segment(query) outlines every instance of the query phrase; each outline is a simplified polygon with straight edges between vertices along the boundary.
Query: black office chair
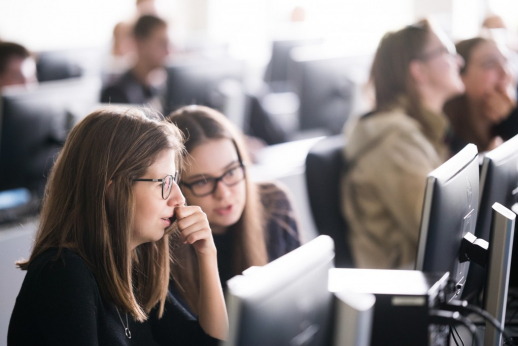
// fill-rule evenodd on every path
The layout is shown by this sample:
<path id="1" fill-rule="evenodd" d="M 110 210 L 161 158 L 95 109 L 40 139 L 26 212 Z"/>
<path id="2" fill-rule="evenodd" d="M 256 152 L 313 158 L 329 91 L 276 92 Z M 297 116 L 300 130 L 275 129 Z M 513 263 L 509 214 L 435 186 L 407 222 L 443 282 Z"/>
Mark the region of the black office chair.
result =
<path id="1" fill-rule="evenodd" d="M 325 138 L 314 145 L 310 150 L 306 159 L 306 182 L 312 214 L 319 233 L 331 236 L 335 243 L 335 267 L 354 267 L 352 256 L 349 245 L 346 240 L 348 228 L 346 222 L 341 213 L 340 200 L 340 180 L 341 172 L 345 167 L 345 161 L 342 155 L 342 151 L 345 144 L 345 140 L 342 134 Z"/>

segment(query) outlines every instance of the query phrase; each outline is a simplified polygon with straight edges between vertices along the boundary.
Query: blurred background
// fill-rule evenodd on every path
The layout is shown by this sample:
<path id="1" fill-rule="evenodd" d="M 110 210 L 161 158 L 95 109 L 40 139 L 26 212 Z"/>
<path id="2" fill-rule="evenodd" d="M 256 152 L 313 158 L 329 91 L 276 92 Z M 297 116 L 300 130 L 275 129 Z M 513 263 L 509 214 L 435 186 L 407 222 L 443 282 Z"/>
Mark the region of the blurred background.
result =
<path id="1" fill-rule="evenodd" d="M 371 106 L 366 87 L 371 60 L 381 38 L 386 32 L 399 29 L 427 16 L 455 42 L 480 35 L 484 29 L 509 49 L 511 66 L 516 67 L 518 46 L 518 0 L 174 0 L 91 0 L 87 1 L 55 0 L 0 0 L 0 40 L 21 44 L 30 52 L 38 82 L 33 81 L 22 86 L 0 89 L 0 223 L 7 224 L 0 233 L 0 279 L 9 276 L 10 280 L 0 280 L 0 311 L 6 312 L 0 317 L 0 345 L 4 342 L 8 319 L 24 274 L 13 267 L 13 259 L 27 257 L 37 220 L 12 228 L 24 217 L 37 215 L 47 174 L 70 128 L 83 117 L 103 103 L 128 103 L 101 97 L 101 92 L 122 76 L 136 62 L 136 49 L 131 37 L 132 26 L 141 14 L 154 14 L 167 22 L 168 52 L 162 75 L 157 77 L 157 99 L 143 102 L 166 114 L 185 104 L 200 103 L 219 109 L 248 136 L 250 149 L 256 164 L 251 171 L 257 181 L 272 179 L 283 181 L 294 195 L 295 209 L 300 218 L 302 238 L 306 241 L 317 235 L 306 184 L 306 157 L 311 148 L 325 136 L 340 136 L 345 122 L 370 110 Z M 490 15 L 497 22 L 483 24 Z M 344 146 L 339 137 L 337 148 Z"/>

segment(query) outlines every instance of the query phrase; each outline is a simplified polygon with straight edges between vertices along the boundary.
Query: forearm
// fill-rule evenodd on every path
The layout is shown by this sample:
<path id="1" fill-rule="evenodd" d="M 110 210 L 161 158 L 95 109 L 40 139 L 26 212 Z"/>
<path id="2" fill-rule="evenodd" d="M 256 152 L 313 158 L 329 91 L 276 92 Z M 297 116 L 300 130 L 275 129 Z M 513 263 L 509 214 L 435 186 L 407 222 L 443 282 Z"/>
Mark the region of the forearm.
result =
<path id="1" fill-rule="evenodd" d="M 198 304 L 199 318 L 199 322 L 204 331 L 211 336 L 222 340 L 226 339 L 228 332 L 228 318 L 222 289 L 219 277 L 217 263 L 216 254 L 212 255 L 198 255 L 199 270 L 200 278 L 200 296 Z"/>

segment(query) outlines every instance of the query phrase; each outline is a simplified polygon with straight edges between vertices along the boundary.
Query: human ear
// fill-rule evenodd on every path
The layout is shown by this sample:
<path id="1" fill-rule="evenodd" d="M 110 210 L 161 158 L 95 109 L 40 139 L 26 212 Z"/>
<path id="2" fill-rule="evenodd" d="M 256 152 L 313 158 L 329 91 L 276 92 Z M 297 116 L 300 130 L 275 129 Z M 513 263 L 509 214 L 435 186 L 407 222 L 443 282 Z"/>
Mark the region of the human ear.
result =
<path id="1" fill-rule="evenodd" d="M 421 84 L 425 83 L 428 79 L 428 77 L 426 73 L 426 68 L 424 64 L 419 60 L 416 59 L 411 61 L 409 67 L 409 73 L 411 77 L 416 83 L 417 84 Z"/>

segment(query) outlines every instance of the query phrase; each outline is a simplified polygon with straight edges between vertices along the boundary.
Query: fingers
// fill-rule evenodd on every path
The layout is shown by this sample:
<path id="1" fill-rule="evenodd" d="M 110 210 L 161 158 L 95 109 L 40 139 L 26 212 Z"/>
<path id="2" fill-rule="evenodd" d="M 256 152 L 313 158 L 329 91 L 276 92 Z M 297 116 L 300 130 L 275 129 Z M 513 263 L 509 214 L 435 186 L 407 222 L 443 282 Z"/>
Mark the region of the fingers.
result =
<path id="1" fill-rule="evenodd" d="M 199 220 L 199 221 L 185 228 L 181 228 L 181 236 L 180 240 L 186 243 L 192 244 L 196 241 L 212 236 L 211 231 L 208 222 L 204 222 L 203 220 Z"/>
<path id="2" fill-rule="evenodd" d="M 485 102 L 487 117 L 495 123 L 498 123 L 505 119 L 510 113 L 514 107 L 514 103 L 507 95 L 495 90 L 487 94 Z"/>
<path id="3" fill-rule="evenodd" d="M 178 219 L 177 224 L 180 231 L 180 240 L 185 244 L 192 244 L 198 255 L 202 254 L 204 255 L 209 254 L 213 255 L 215 252 L 215 247 L 209 223 L 206 214 L 197 206 L 189 206 L 185 207 L 179 207 L 174 211 Z"/>
<path id="4" fill-rule="evenodd" d="M 198 206 L 182 206 L 180 207 L 176 207 L 175 209 L 175 213 L 178 220 L 184 219 L 185 218 L 196 213 L 202 212 L 201 208 Z"/>

